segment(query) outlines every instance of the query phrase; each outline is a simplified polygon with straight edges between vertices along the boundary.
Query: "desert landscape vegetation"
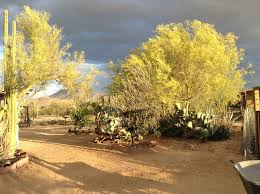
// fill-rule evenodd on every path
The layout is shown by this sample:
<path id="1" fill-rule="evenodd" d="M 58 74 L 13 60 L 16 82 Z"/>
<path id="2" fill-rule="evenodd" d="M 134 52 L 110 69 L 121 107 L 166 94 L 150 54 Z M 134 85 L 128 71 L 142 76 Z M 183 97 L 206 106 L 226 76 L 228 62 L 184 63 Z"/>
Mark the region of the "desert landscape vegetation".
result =
<path id="1" fill-rule="evenodd" d="M 86 73 L 79 70 L 87 60 L 84 51 L 73 51 L 72 43 L 64 41 L 63 28 L 51 22 L 51 14 L 45 11 L 24 6 L 9 25 L 8 10 L 4 10 L 2 77 L 1 83 L 0 100 L 0 194 L 23 193 L 148 193 L 241 194 L 246 193 L 238 174 L 234 169 L 234 164 L 245 159 L 242 146 L 243 138 L 243 117 L 241 93 L 249 83 L 247 78 L 254 75 L 254 68 L 252 64 L 245 61 L 246 51 L 238 45 L 238 36 L 231 32 L 225 33 L 219 32 L 214 25 L 196 19 L 179 22 L 162 23 L 157 25 L 153 35 L 133 49 L 121 60 L 107 62 L 105 72 L 88 64 Z M 52 81 L 63 87 L 60 91 L 48 96 L 34 97 Z M 107 85 L 102 91 L 96 89 L 97 78 L 109 78 Z"/>

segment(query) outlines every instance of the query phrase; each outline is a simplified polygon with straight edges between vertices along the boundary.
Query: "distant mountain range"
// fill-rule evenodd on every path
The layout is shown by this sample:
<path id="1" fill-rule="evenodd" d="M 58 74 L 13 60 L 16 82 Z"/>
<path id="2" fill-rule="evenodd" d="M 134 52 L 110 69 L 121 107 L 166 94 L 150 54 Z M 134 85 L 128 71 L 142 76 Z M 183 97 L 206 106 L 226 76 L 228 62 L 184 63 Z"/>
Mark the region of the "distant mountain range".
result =
<path id="1" fill-rule="evenodd" d="M 60 90 L 57 92 L 49 96 L 49 98 L 62 99 L 68 99 L 72 98 L 68 95 L 67 90 L 63 89 L 61 90 Z"/>

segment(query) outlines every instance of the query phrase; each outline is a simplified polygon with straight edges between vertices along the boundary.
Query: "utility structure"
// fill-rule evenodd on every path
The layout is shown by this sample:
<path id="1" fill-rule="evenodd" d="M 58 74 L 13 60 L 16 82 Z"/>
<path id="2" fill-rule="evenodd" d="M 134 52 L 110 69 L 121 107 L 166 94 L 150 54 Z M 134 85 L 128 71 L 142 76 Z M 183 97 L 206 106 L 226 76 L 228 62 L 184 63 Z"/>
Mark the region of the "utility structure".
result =
<path id="1" fill-rule="evenodd" d="M 16 85 L 15 83 L 16 79 L 16 21 L 12 21 L 12 34 L 13 35 L 9 36 L 8 29 L 8 10 L 4 10 L 3 35 L 4 36 L 3 41 L 4 54 L 3 63 L 3 91 L 1 91 L 1 97 L 0 118 L 0 160 L 8 158 L 13 157 L 16 150 L 18 146 L 18 128 L 19 130 L 18 121 L 18 107 L 19 109 L 18 100 L 18 95 Z"/>
<path id="2" fill-rule="evenodd" d="M 241 93 L 242 95 L 242 104 L 244 120 L 243 129 L 243 147 L 246 155 L 246 152 L 250 152 L 256 156 L 256 157 L 260 157 L 260 86 L 259 86 L 248 90 L 246 90 Z"/>

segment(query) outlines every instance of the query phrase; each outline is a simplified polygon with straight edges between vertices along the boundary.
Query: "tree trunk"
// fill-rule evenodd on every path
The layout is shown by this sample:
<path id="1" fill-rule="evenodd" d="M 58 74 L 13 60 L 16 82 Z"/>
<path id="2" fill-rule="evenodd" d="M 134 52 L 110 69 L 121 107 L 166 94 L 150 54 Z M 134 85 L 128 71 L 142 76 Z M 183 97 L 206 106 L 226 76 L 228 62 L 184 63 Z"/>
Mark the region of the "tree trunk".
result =
<path id="1" fill-rule="evenodd" d="M 131 147 L 135 146 L 134 145 L 134 136 L 131 132 Z"/>
<path id="2" fill-rule="evenodd" d="M 186 114 L 188 117 L 189 113 L 189 101 L 187 101 L 186 104 Z"/>

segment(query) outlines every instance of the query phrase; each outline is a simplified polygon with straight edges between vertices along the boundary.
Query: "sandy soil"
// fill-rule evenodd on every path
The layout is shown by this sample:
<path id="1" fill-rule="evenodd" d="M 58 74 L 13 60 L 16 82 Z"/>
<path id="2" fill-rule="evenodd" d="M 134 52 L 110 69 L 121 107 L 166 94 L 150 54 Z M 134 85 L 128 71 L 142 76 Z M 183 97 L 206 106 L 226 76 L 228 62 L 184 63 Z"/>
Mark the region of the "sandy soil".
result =
<path id="1" fill-rule="evenodd" d="M 44 127 L 40 126 L 27 129 L 21 129 L 21 145 L 24 150 L 29 152 L 30 156 L 30 164 L 19 169 L 13 173 L 0 176 L 0 194 L 24 193 L 28 194 L 35 193 L 59 193 L 63 194 L 70 193 L 161 193 L 200 194 L 246 194 L 239 177 L 233 168 L 232 162 L 243 160 L 239 153 L 241 138 L 241 132 L 236 132 L 230 140 L 222 142 L 210 142 L 206 144 L 201 144 L 197 141 L 189 141 L 166 139 L 161 139 L 155 147 L 151 148 L 138 149 L 116 148 L 92 143 L 94 135 L 69 135 L 64 127 L 60 126 Z"/>

